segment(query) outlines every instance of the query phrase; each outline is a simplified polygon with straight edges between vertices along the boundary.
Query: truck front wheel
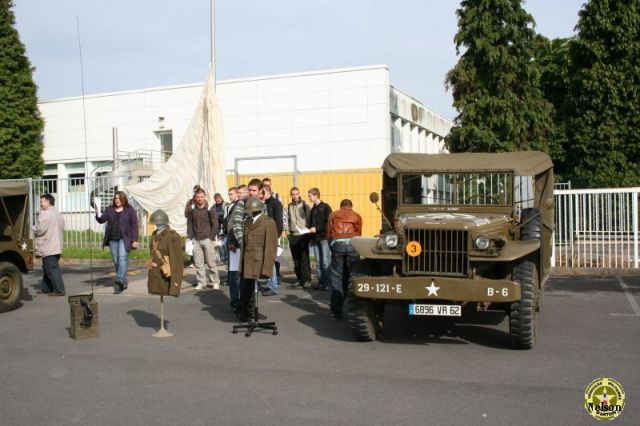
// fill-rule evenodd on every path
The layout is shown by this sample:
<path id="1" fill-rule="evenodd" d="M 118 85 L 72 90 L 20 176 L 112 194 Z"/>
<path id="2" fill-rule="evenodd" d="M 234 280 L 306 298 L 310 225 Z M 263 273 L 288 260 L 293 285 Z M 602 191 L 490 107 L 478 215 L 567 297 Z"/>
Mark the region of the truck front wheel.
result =
<path id="1" fill-rule="evenodd" d="M 5 262 L 0 262 L 0 312 L 6 312 L 14 309 L 18 306 L 22 289 L 22 276 L 17 266 L 11 263 Z"/>
<path id="2" fill-rule="evenodd" d="M 348 301 L 348 321 L 355 338 L 359 341 L 372 341 L 380 338 L 384 319 L 384 301 L 361 298 L 350 294 Z"/>
<path id="3" fill-rule="evenodd" d="M 511 345 L 516 348 L 521 349 L 529 349 L 534 346 L 536 330 L 535 313 L 535 304 L 539 278 L 536 266 L 534 262 L 528 260 L 524 260 L 514 267 L 513 275 L 514 281 L 520 283 L 521 287 L 521 297 L 520 301 L 511 303 L 509 315 L 510 335 Z"/>

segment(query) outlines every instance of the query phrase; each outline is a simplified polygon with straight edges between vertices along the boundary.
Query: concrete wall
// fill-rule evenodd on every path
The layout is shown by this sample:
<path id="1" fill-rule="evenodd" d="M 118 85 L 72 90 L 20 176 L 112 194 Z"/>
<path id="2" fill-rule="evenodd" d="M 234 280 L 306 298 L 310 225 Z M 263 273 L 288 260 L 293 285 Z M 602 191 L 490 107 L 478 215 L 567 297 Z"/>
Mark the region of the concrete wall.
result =
<path id="1" fill-rule="evenodd" d="M 386 155 L 392 151 L 439 152 L 442 140 L 452 125 L 414 99 L 391 87 L 388 67 L 384 65 L 331 70 L 223 81 L 217 83 L 217 92 L 223 115 L 226 147 L 226 169 L 234 169 L 236 159 L 288 155 L 296 155 L 299 172 L 379 168 Z M 119 152 L 149 151 L 160 152 L 159 131 L 173 131 L 173 150 L 178 147 L 202 93 L 202 84 L 186 85 L 86 96 L 84 103 L 86 111 L 88 171 L 109 170 L 113 156 L 112 128 L 118 128 Z M 66 177 L 68 170 L 84 169 L 85 146 L 83 122 L 83 102 L 80 97 L 39 102 L 39 106 L 45 120 L 44 157 L 48 165 L 46 174 Z M 242 174 L 262 174 L 293 171 L 293 160 L 262 159 L 257 161 L 239 161 L 237 170 Z"/>

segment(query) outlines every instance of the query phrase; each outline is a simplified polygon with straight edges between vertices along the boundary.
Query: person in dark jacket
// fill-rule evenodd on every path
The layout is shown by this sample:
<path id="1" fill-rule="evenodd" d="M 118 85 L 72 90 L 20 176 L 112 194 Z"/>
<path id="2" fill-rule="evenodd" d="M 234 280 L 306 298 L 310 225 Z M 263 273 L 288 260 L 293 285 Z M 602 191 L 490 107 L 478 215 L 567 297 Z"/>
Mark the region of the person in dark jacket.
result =
<path id="1" fill-rule="evenodd" d="M 111 251 L 113 263 L 116 269 L 116 280 L 115 284 L 119 287 L 120 292 L 126 289 L 128 285 L 127 273 L 129 252 L 138 247 L 138 219 L 135 209 L 129 204 L 127 195 L 122 191 L 117 191 L 114 195 L 112 205 L 108 206 L 101 216 L 97 206 L 95 208 L 95 216 L 98 223 L 106 223 L 105 234 L 103 241 L 103 247 L 109 246 Z"/>
<path id="2" fill-rule="evenodd" d="M 194 198 L 195 202 L 191 210 L 187 210 L 187 237 L 193 240 L 194 250 L 194 260 L 196 271 L 197 284 L 196 289 L 201 290 L 209 286 L 219 290 L 220 281 L 217 269 L 216 254 L 214 245 L 218 231 L 218 221 L 214 206 L 210 209 L 205 198 L 205 191 L 202 189 L 197 190 Z"/>
<path id="3" fill-rule="evenodd" d="M 274 197 L 270 185 L 263 185 L 260 193 L 260 197 L 264 203 L 266 208 L 267 216 L 273 219 L 276 224 L 277 237 L 279 239 L 283 231 L 284 226 L 283 221 L 283 207 L 279 200 Z M 279 266 L 279 262 L 276 260 L 274 264 L 274 270 L 272 275 L 262 292 L 262 296 L 270 296 L 278 294 L 279 288 L 279 280 L 278 276 Z"/>
<path id="4" fill-rule="evenodd" d="M 315 245 L 315 254 L 319 281 L 317 289 L 325 291 L 329 290 L 330 286 L 329 269 L 331 258 L 331 254 L 329 244 L 327 240 L 327 225 L 328 219 L 332 211 L 331 207 L 320 199 L 320 193 L 319 189 L 314 187 L 308 191 L 308 197 L 313 206 L 310 213 L 309 230 L 312 236 L 312 241 Z"/>
<path id="5" fill-rule="evenodd" d="M 218 231 L 216 244 L 216 248 L 218 252 L 219 256 L 220 262 L 227 262 L 228 258 L 228 251 L 226 250 L 225 233 L 225 228 L 223 225 L 225 222 L 225 216 L 227 204 L 223 199 L 220 193 L 214 193 L 214 207 L 217 217 L 219 226 L 218 227 Z"/>

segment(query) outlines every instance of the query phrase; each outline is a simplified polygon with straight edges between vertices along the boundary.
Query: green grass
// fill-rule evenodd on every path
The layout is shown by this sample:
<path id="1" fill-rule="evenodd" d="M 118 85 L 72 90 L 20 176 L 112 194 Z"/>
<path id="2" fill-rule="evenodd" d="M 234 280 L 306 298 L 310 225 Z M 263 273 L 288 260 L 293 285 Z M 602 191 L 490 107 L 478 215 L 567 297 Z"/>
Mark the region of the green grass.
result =
<path id="1" fill-rule="evenodd" d="M 62 257 L 68 259 L 87 259 L 91 258 L 96 259 L 111 259 L 111 253 L 109 248 L 100 249 L 98 246 L 91 249 L 87 247 L 68 247 L 64 247 Z M 148 249 L 137 249 L 129 252 L 129 259 L 141 259 L 145 260 L 150 258 Z"/>

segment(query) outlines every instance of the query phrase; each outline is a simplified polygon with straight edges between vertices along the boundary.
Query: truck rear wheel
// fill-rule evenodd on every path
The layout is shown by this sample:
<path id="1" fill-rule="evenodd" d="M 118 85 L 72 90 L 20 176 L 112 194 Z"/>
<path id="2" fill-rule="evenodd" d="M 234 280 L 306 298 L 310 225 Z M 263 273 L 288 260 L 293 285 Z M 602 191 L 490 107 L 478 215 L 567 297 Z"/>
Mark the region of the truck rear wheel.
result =
<path id="1" fill-rule="evenodd" d="M 6 262 L 0 262 L 0 312 L 6 312 L 14 309 L 18 306 L 22 289 L 22 276 L 18 268 L 14 264 Z"/>
<path id="2" fill-rule="evenodd" d="M 361 298 L 350 294 L 348 301 L 348 321 L 355 338 L 359 341 L 372 341 L 380 338 L 384 317 L 384 301 L 379 301 Z"/>
<path id="3" fill-rule="evenodd" d="M 542 234 L 542 222 L 539 209 L 535 208 L 524 208 L 521 213 L 521 221 L 526 221 L 527 222 L 521 229 L 521 240 L 535 240 L 540 241 Z M 536 312 L 541 312 L 543 292 L 541 289 L 536 292 L 535 308 Z"/>
<path id="4" fill-rule="evenodd" d="M 520 283 L 521 287 L 521 297 L 520 301 L 512 303 L 510 309 L 509 316 L 510 336 L 511 344 L 514 348 L 523 349 L 529 349 L 534 346 L 536 331 L 535 312 L 536 294 L 538 290 L 538 282 L 539 280 L 536 266 L 534 262 L 528 260 L 524 260 L 514 267 L 514 281 Z"/>

